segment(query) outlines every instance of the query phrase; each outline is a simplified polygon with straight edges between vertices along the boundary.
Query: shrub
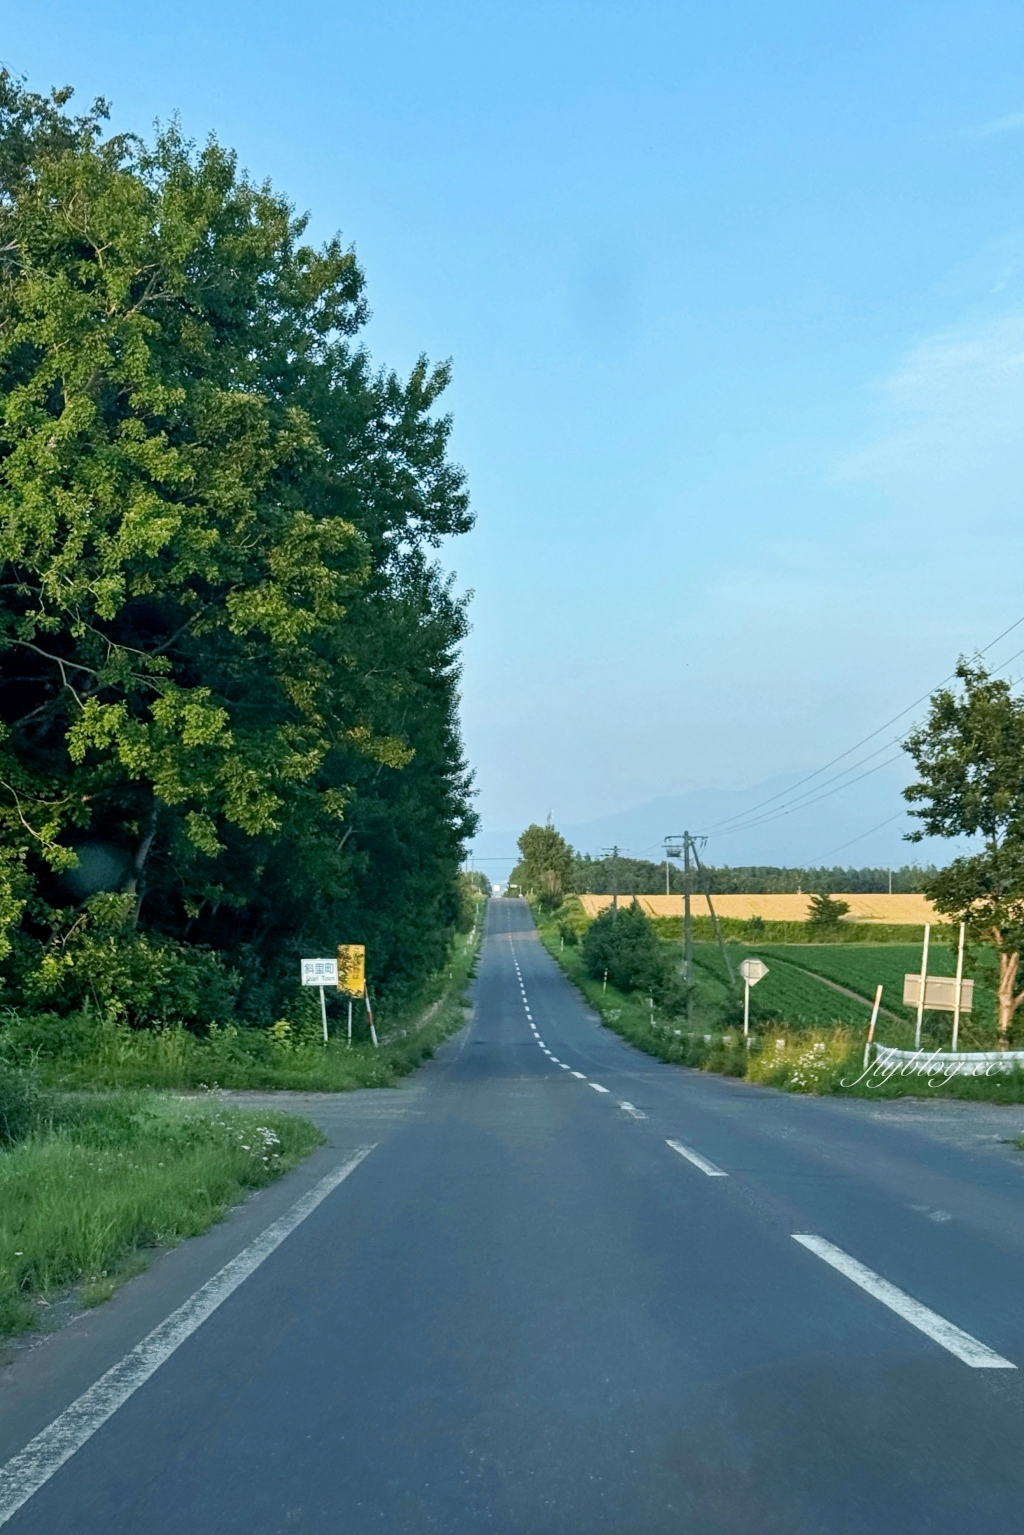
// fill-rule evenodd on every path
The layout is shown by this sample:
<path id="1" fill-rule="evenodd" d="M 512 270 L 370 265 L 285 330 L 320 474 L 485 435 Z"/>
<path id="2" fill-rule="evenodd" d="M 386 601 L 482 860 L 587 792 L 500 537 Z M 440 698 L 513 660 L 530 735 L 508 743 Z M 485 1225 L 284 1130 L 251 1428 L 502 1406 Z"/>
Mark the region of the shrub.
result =
<path id="1" fill-rule="evenodd" d="M 611 985 L 623 992 L 640 991 L 664 1002 L 676 984 L 660 944 L 656 929 L 637 903 L 617 909 L 608 908 L 590 924 L 583 939 L 582 956 L 586 971 L 592 978 L 601 979 L 606 971 Z"/>
<path id="2" fill-rule="evenodd" d="M 74 1013 L 91 1004 L 101 1015 L 140 1026 L 164 1026 L 177 1021 L 205 1025 L 232 1014 L 240 979 L 216 954 L 194 945 L 186 945 L 152 934 L 139 933 L 133 929 L 134 897 L 103 892 L 88 899 L 64 927 L 58 927 L 24 980 L 27 993 L 49 1003 L 55 1011 Z"/>

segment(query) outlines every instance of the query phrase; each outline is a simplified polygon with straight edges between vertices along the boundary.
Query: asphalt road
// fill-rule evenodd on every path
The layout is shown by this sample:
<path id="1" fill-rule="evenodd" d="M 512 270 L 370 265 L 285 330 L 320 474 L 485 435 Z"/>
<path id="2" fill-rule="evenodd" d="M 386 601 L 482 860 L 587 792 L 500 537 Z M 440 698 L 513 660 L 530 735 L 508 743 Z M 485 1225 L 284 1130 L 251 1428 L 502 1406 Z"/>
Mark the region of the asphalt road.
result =
<path id="1" fill-rule="evenodd" d="M 94 1381 L 203 1281 L 359 1148 L 374 1148 L 8 1519 L 4 1535 L 184 1535 L 189 1532 L 499 1535 L 926 1532 L 1018 1535 L 1024 1526 L 1024 1367 L 1024 1156 L 999 1140 L 1022 1119 L 964 1105 L 941 1122 L 855 1103 L 794 1098 L 666 1066 L 635 1052 L 597 1025 L 540 945 L 522 902 L 491 901 L 471 1024 L 407 1089 L 321 1104 L 333 1145 L 213 1233 L 170 1255 L 89 1321 L 22 1359 L 1 1390 L 0 1455 L 15 1455 Z"/>

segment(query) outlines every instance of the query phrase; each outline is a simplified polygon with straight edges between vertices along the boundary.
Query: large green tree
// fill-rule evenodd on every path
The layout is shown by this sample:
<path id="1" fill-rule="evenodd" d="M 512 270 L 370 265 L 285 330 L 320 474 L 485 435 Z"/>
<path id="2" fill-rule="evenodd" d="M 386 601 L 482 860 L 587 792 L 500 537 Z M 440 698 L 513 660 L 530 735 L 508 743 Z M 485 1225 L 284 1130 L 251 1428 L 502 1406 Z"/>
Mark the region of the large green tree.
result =
<path id="1" fill-rule="evenodd" d="M 998 1010 L 998 1043 L 1005 1049 L 1015 1013 L 1024 1000 L 1024 989 L 1018 989 L 1020 958 L 1024 945 L 1024 700 L 1014 695 L 1008 683 L 992 677 L 981 665 L 961 660 L 956 671 L 958 687 L 940 689 L 931 699 L 927 722 L 910 734 L 904 744 L 915 763 L 920 779 L 903 791 L 922 827 L 908 838 L 917 842 L 925 835 L 947 837 L 980 837 L 982 845 L 975 853 L 959 857 L 926 879 L 924 889 L 939 910 L 957 922 L 965 922 L 973 940 L 993 944 L 999 955 Z"/>
<path id="2" fill-rule="evenodd" d="M 510 883 L 515 883 L 525 892 L 535 895 L 546 905 L 553 909 L 560 905 L 565 895 L 574 890 L 575 857 L 574 850 L 549 821 L 544 826 L 535 823 L 526 828 L 518 840 L 520 859 L 510 878 Z"/>
<path id="3" fill-rule="evenodd" d="M 90 889 L 116 887 L 128 927 L 140 926 L 168 943 L 206 945 L 240 966 L 253 1015 L 273 1007 L 303 946 L 364 939 L 375 979 L 408 986 L 439 961 L 459 909 L 457 866 L 473 820 L 457 722 L 458 646 L 466 628 L 463 606 L 431 551 L 471 524 L 462 473 L 447 458 L 450 421 L 434 412 L 449 373 L 421 362 L 407 380 L 375 369 L 354 339 L 365 318 L 362 271 L 338 240 L 314 250 L 285 200 L 239 173 L 234 156 L 212 141 L 198 152 L 172 127 L 150 147 L 131 137 L 103 138 L 101 108 L 72 119 L 63 93 L 41 99 L 4 75 L 0 79 L 0 644 L 0 925 L 20 933 L 22 970 L 90 923 Z"/>

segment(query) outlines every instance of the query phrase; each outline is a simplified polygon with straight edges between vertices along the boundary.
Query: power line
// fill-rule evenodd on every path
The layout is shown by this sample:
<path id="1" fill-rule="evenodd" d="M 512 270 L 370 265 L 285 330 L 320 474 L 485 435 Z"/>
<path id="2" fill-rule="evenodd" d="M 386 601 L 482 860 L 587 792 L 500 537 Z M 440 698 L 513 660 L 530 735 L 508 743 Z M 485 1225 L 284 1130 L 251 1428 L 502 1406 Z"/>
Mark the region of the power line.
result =
<path id="1" fill-rule="evenodd" d="M 816 857 L 807 867 L 820 866 L 822 860 L 833 856 L 894 822 L 904 816 L 907 812 L 902 809 L 894 815 L 875 826 L 844 843 Z"/>
<path id="2" fill-rule="evenodd" d="M 885 729 L 885 724 L 846 752 L 790 787 L 748 809 L 716 823 L 706 831 L 706 835 L 714 834 L 721 836 L 762 826 L 799 808 L 806 808 L 820 799 L 829 796 L 817 794 L 816 789 L 825 785 L 818 785 L 799 796 L 792 803 L 785 803 L 787 797 L 804 784 L 821 775 L 827 768 L 850 754 Z M 892 745 L 902 744 L 902 737 L 896 736 L 824 783 L 832 783 L 852 772 Z M 982 650 L 975 654 L 982 655 L 993 648 L 1008 633 L 1024 621 L 1024 615 Z M 924 700 L 929 698 L 937 689 L 933 689 L 886 723 L 891 724 L 897 719 L 908 713 Z M 994 674 L 1004 670 L 1024 652 L 1023 647 L 993 669 Z M 859 774 L 829 793 L 834 793 L 859 781 L 869 774 Z M 879 764 L 868 772 L 873 772 L 898 760 L 902 754 L 902 750 L 885 763 Z M 780 799 L 785 802 L 765 815 L 757 815 L 758 810 L 765 809 Z M 955 671 L 936 686 L 941 687 L 957 675 Z M 733 821 L 741 824 L 733 826 Z"/>
<path id="3" fill-rule="evenodd" d="M 800 806 L 801 802 L 814 803 L 817 798 L 825 797 L 818 792 L 833 783 L 839 784 L 840 788 L 848 786 L 839 782 L 883 752 L 900 743 L 900 736 L 886 741 L 875 750 L 832 777 L 806 790 L 793 801 L 788 804 L 781 805 L 770 811 L 764 816 L 756 816 L 753 821 L 744 821 L 742 826 L 728 830 L 741 829 L 749 825 L 761 824 Z M 757 806 L 745 814 L 754 817 Z M 896 761 L 903 752 L 899 752 L 889 761 Z M 859 780 L 850 778 L 850 784 Z M 728 834 L 723 830 L 719 835 Z M 879 768 L 887 764 L 878 764 Z M 728 823 L 719 823 L 721 827 Z"/>
<path id="4" fill-rule="evenodd" d="M 727 828 L 715 834 L 721 837 L 754 829 L 787 816 L 833 795 L 890 765 L 899 760 L 903 753 L 897 754 L 854 778 L 802 803 L 782 807 L 759 819 L 739 826 Z"/>
<path id="5" fill-rule="evenodd" d="M 745 811 L 723 819 L 706 829 L 706 834 L 714 832 L 736 820 L 742 819 L 788 796 L 858 750 L 926 700 L 939 688 L 944 686 L 956 676 L 955 668 L 947 677 L 894 716 L 845 751 L 785 790 L 779 792 Z M 980 656 L 986 654 L 1011 632 L 1024 622 L 1024 614 L 984 648 L 974 653 Z M 996 670 L 1001 670 L 1024 651 L 1020 651 Z"/>

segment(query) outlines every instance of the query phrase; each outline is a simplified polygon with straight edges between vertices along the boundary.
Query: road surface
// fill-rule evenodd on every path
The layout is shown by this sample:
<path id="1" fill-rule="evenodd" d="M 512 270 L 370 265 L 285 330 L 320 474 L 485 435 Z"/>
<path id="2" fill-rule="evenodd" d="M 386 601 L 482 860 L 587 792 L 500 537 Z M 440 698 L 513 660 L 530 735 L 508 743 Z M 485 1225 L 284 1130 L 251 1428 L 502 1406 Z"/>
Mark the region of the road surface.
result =
<path id="1" fill-rule="evenodd" d="M 538 942 L 523 902 L 490 902 L 471 1025 L 403 1090 L 319 1101 L 333 1144 L 207 1236 L 169 1254 L 107 1306 L 17 1361 L 2 1388 L 0 1503 L 10 1535 L 160 1535 L 309 1532 L 470 1535 L 708 1535 L 729 1532 L 1020 1535 L 1024 1509 L 1024 1157 L 998 1135 L 1020 1131 L 1022 1113 L 961 1104 L 935 1113 L 787 1096 L 667 1066 L 634 1051 L 598 1025 Z M 171 1314 L 156 1342 L 131 1350 Z"/>

